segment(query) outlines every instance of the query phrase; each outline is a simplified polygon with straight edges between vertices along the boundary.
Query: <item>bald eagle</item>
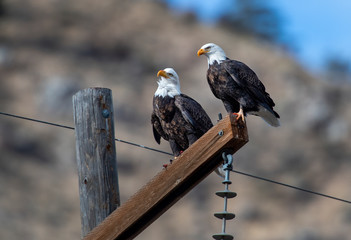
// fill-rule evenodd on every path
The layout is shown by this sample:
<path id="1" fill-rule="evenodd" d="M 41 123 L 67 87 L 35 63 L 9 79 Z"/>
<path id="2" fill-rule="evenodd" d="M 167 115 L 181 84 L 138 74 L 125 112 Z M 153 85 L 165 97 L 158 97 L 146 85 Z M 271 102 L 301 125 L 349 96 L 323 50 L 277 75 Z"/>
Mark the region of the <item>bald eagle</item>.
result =
<path id="1" fill-rule="evenodd" d="M 272 126 L 277 127 L 280 125 L 278 113 L 273 110 L 275 104 L 268 93 L 266 91 L 264 86 L 257 76 L 254 71 L 245 64 L 241 62 L 227 58 L 225 52 L 218 45 L 211 43 L 207 43 L 200 48 L 197 53 L 198 56 L 203 55 L 207 56 L 208 62 L 207 79 L 210 87 L 214 95 L 222 101 L 226 110 L 230 114 L 235 114 L 239 120 L 240 118 L 245 122 L 245 116 L 248 114 L 259 116 Z"/>
<path id="2" fill-rule="evenodd" d="M 175 157 L 179 156 L 181 152 L 185 150 L 213 126 L 211 120 L 200 104 L 190 97 L 180 92 L 180 84 L 178 74 L 171 68 L 167 68 L 156 73 L 158 78 L 159 76 L 158 87 L 153 98 L 153 110 L 151 120 L 155 141 L 160 144 L 161 137 L 170 143 L 173 154 Z"/>

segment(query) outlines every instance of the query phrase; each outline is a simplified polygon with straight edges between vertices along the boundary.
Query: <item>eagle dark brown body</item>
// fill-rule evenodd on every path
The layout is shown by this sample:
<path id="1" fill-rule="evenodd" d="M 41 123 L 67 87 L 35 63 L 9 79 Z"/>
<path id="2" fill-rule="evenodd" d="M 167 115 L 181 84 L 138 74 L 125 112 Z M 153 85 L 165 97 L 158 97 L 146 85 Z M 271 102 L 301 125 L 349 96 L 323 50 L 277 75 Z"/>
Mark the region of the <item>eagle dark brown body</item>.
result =
<path id="1" fill-rule="evenodd" d="M 159 144 L 161 137 L 169 142 L 174 155 L 175 156 L 179 156 L 181 152 L 185 150 L 213 126 L 212 122 L 204 110 L 199 103 L 184 94 L 180 94 L 173 97 L 167 96 L 164 97 L 160 96 L 154 96 L 153 101 L 154 109 L 151 118 L 153 128 L 154 138 Z"/>
<path id="2" fill-rule="evenodd" d="M 222 100 L 227 112 L 232 113 L 240 111 L 240 103 L 243 107 L 244 113 L 250 113 L 254 114 L 259 111 L 259 106 L 262 106 L 271 112 L 279 119 L 279 115 L 273 110 L 275 104 L 266 91 L 264 86 L 255 73 L 248 66 L 241 62 L 234 60 L 227 59 L 219 64 L 216 62 L 209 66 L 207 74 L 207 79 L 210 87 L 214 95 L 218 98 Z M 237 80 L 227 81 L 233 78 Z"/>

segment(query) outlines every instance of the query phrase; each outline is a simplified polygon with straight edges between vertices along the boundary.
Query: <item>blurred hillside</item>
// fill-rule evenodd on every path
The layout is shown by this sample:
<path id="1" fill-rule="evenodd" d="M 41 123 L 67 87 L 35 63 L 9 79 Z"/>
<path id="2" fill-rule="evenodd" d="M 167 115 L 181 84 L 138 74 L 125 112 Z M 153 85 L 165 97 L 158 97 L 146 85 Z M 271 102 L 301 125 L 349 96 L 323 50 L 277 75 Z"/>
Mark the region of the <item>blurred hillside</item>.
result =
<path id="1" fill-rule="evenodd" d="M 196 52 L 204 43 L 214 42 L 223 47 L 229 57 L 243 61 L 255 70 L 277 105 L 276 110 L 281 116 L 282 127 L 272 128 L 259 118 L 250 116 L 247 121 L 251 141 L 235 155 L 236 169 L 351 200 L 351 151 L 350 147 L 351 127 L 351 86 L 342 81 L 324 81 L 311 75 L 281 48 L 217 27 L 200 25 L 191 14 L 175 15 L 163 3 L 148 1 L 75 1 L 13 0 L 1 1 L 0 34 L 0 111 L 7 112 L 73 126 L 71 97 L 81 89 L 98 86 L 112 89 L 114 98 L 116 137 L 170 152 L 168 143 L 163 142 L 160 147 L 153 139 L 150 123 L 153 94 L 157 87 L 156 71 L 168 67 L 174 67 L 180 77 L 183 92 L 199 101 L 215 123 L 219 112 L 225 113 L 222 103 L 212 95 L 205 78 L 207 59 L 197 57 Z M 73 131 L 0 116 L 0 239 L 14 240 L 21 239 L 80 239 L 79 201 L 75 159 L 75 140 Z M 293 240 L 333 239 L 346 240 L 350 237 L 351 209 L 347 204 L 287 189 L 234 174 L 231 188 L 239 196 L 229 202 L 229 210 L 236 214 L 236 219 L 228 224 L 228 233 L 234 234 L 236 239 L 280 239 Z M 211 175 L 135 239 L 208 239 L 221 229 L 221 222 L 213 217 L 213 213 L 222 209 L 222 200 L 213 193 L 223 189 L 221 181 L 215 174 Z M 121 196 L 123 202 L 159 171 L 169 157 L 116 142 Z"/>

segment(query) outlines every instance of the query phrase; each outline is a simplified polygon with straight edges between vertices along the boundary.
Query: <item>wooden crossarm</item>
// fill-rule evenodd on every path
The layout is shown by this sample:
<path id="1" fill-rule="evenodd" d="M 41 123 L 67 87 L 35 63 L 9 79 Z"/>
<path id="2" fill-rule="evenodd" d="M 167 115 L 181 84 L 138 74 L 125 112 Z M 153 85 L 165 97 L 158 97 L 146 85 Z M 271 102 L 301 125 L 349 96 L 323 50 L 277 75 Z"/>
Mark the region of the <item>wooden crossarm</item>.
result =
<path id="1" fill-rule="evenodd" d="M 236 122 L 234 115 L 229 115 L 220 121 L 190 147 L 168 167 L 160 172 L 121 206 L 113 212 L 100 224 L 87 235 L 83 240 L 109 240 L 116 239 L 121 240 L 132 239 L 141 232 L 161 215 L 200 182 L 222 163 L 221 153 L 224 152 L 233 154 L 248 142 L 248 137 L 246 125 L 240 121 Z"/>

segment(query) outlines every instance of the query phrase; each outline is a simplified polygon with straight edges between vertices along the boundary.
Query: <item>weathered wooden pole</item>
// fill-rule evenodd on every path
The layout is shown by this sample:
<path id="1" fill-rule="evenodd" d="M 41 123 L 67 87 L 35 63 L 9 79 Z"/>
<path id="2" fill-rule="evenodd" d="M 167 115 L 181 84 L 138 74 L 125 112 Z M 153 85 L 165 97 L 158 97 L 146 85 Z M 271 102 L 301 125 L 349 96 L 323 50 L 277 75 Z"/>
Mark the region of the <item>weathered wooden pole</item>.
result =
<path id="1" fill-rule="evenodd" d="M 115 145 L 113 113 L 112 94 L 110 89 L 102 88 L 89 88 L 77 92 L 73 97 L 73 105 L 75 129 L 76 141 L 76 155 L 79 183 L 80 204 L 82 231 L 82 237 L 86 236 L 90 231 L 100 223 L 120 205 Z"/>

